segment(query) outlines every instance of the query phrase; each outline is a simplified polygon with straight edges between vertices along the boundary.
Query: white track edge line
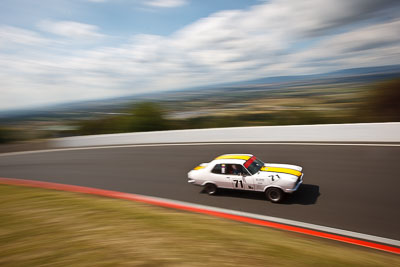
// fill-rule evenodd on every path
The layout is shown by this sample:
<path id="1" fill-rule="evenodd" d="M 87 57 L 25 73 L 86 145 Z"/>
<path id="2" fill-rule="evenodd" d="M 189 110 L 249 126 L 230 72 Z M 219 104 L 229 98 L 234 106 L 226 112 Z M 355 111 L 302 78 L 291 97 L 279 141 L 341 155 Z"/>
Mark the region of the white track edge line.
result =
<path id="1" fill-rule="evenodd" d="M 150 144 L 140 144 L 118 145 L 97 146 L 87 147 L 78 147 L 66 148 L 52 149 L 36 150 L 28 151 L 12 152 L 0 153 L 0 157 L 3 156 L 9 156 L 40 153 L 58 152 L 67 151 L 81 150 L 104 149 L 120 148 L 135 147 L 152 147 L 175 146 L 190 146 L 213 145 L 271 145 L 297 145 L 320 146 L 361 146 L 384 147 L 400 147 L 400 144 L 396 144 L 358 143 L 311 143 L 303 142 L 299 143 L 273 142 L 209 142 L 205 143 L 172 143 Z"/>
<path id="2" fill-rule="evenodd" d="M 197 208 L 224 213 L 232 215 L 236 215 L 245 217 L 250 218 L 273 222 L 310 229 L 349 237 L 386 244 L 392 245 L 400 247 L 400 241 L 392 239 L 382 237 L 366 234 L 335 228 L 329 227 L 313 224 L 292 220 L 269 216 L 245 212 L 221 208 L 210 206 L 175 200 L 163 198 L 134 194 L 141 197 L 144 199 L 159 201 L 171 204 L 175 204 Z"/>

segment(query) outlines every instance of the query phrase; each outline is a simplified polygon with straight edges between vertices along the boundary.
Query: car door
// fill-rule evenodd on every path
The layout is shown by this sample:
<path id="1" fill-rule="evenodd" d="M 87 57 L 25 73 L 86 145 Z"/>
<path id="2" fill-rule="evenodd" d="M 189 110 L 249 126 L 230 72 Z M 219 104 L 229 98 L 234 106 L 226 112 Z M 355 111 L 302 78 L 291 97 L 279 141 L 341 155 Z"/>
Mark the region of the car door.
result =
<path id="1" fill-rule="evenodd" d="M 241 165 L 239 164 L 229 164 L 227 167 L 228 171 L 230 174 L 230 178 L 232 181 L 232 187 L 233 189 L 246 190 L 255 190 L 254 186 L 254 182 L 253 179 L 246 169 Z"/>
<path id="2" fill-rule="evenodd" d="M 253 178 L 250 174 L 246 174 L 246 172 L 242 177 L 243 185 L 244 183 L 245 190 L 255 190 L 254 176 Z"/>
<path id="3" fill-rule="evenodd" d="M 232 175 L 229 175 L 227 172 L 226 164 L 220 163 L 222 164 L 217 164 L 211 169 L 210 176 L 210 180 L 212 180 L 218 187 L 227 188 L 232 188 L 232 181 L 231 179 Z"/>

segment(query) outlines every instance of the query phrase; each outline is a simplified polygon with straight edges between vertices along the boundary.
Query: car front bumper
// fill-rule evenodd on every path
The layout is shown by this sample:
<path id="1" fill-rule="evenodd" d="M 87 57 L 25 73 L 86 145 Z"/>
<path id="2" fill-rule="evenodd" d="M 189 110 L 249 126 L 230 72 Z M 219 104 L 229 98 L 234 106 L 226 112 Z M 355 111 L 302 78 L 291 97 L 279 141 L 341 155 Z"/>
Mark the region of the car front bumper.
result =
<path id="1" fill-rule="evenodd" d="M 298 190 L 298 189 L 303 182 L 303 178 L 304 174 L 303 172 L 300 178 L 297 182 L 294 188 L 288 189 L 284 189 L 284 192 L 287 193 L 292 193 Z"/>

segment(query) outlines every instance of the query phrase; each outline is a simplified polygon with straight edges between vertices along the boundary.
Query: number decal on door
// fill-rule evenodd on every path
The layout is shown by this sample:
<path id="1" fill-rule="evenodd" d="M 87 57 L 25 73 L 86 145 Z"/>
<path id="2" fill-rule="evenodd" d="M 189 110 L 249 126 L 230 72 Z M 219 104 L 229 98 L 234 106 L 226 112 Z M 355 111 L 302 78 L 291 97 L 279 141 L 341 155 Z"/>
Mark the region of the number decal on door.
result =
<path id="1" fill-rule="evenodd" d="M 240 188 L 243 188 L 243 182 L 240 180 L 233 180 L 234 183 L 235 181 L 235 187 L 238 188 L 239 188 L 239 182 L 240 184 Z"/>
<path id="2" fill-rule="evenodd" d="M 279 175 L 270 175 L 267 177 L 271 178 L 272 181 L 279 180 L 280 179 Z"/>

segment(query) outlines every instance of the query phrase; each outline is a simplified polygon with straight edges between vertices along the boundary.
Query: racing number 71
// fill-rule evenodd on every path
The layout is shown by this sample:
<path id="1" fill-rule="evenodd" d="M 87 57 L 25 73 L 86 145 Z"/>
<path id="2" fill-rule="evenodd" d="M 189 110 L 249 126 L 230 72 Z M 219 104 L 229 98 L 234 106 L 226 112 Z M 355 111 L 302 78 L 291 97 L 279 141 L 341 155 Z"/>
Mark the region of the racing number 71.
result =
<path id="1" fill-rule="evenodd" d="M 234 183 L 235 181 L 235 186 L 237 189 L 240 182 L 240 187 L 243 188 L 243 183 L 240 179 L 240 181 L 238 180 L 233 180 Z"/>

